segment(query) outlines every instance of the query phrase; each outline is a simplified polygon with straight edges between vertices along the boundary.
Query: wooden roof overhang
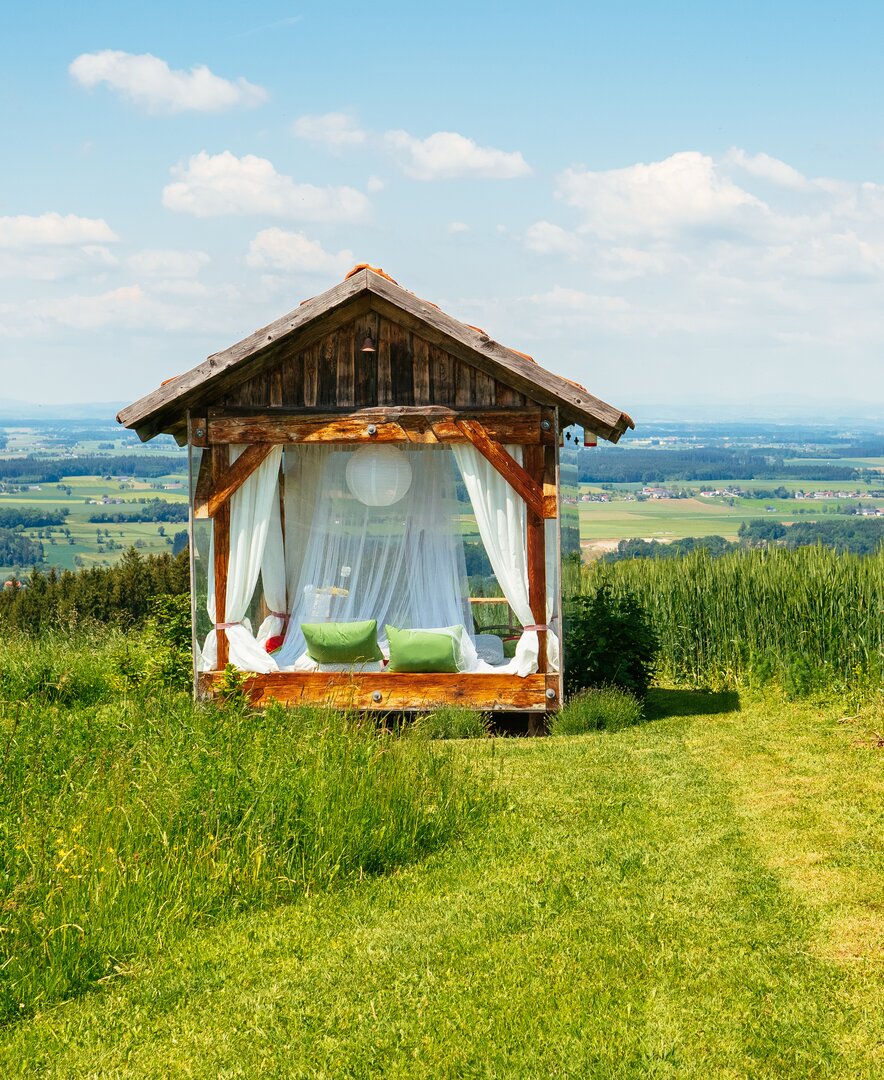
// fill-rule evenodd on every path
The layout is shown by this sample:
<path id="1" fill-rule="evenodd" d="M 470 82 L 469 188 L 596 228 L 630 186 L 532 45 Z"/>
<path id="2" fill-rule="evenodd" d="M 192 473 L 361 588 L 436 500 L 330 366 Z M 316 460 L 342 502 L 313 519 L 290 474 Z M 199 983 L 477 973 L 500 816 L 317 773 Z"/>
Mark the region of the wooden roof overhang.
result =
<path id="1" fill-rule="evenodd" d="M 181 442 L 187 441 L 186 420 L 188 412 L 207 414 L 206 403 L 223 396 L 226 391 L 251 376 L 273 368 L 285 349 L 305 348 L 339 325 L 370 312 L 394 320 L 472 366 L 509 385 L 536 403 L 558 409 L 561 425 L 577 424 L 614 443 L 634 424 L 630 417 L 571 381 L 547 371 L 521 353 L 498 344 L 485 333 L 455 319 L 370 268 L 362 268 L 328 290 L 227 349 L 213 355 L 193 369 L 170 380 L 120 412 L 116 418 L 145 441 L 160 433 L 171 433 Z M 432 414 L 434 406 L 414 407 L 412 413 Z"/>

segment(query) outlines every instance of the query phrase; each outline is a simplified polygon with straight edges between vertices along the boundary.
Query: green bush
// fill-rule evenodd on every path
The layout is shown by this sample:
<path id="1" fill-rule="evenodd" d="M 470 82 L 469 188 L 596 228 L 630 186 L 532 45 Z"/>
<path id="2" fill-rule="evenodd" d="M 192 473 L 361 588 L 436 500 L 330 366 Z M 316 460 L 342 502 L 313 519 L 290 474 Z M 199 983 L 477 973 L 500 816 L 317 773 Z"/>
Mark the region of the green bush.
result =
<path id="1" fill-rule="evenodd" d="M 573 735 L 602 730 L 617 731 L 640 723 L 643 718 L 642 703 L 632 694 L 613 687 L 586 690 L 570 698 L 561 710 L 550 718 L 549 727 L 550 735 Z"/>
<path id="2" fill-rule="evenodd" d="M 489 734 L 490 724 L 486 716 L 474 710 L 462 707 L 448 706 L 418 717 L 412 726 L 413 733 L 433 739 L 460 739 L 483 738 Z"/>
<path id="3" fill-rule="evenodd" d="M 646 612 L 629 590 L 614 593 L 608 584 L 602 583 L 592 593 L 572 598 L 567 605 L 564 641 L 566 695 L 572 695 L 584 688 L 606 686 L 619 687 L 640 697 L 645 694 L 652 678 L 659 644 Z"/>

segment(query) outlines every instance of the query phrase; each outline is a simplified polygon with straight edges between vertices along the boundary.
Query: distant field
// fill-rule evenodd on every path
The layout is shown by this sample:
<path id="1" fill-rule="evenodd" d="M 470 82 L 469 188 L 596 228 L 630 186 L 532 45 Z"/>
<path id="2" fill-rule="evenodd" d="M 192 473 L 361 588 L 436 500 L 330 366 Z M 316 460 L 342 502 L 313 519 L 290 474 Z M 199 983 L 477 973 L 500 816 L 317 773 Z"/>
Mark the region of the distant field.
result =
<path id="1" fill-rule="evenodd" d="M 140 541 L 143 554 L 170 551 L 170 537 L 187 526 L 181 523 L 90 523 L 87 517 L 97 513 L 127 513 L 136 508 L 140 498 L 159 498 L 172 503 L 187 503 L 186 476 L 182 473 L 146 480 L 127 481 L 122 487 L 119 480 L 105 480 L 97 476 L 71 477 L 59 483 L 40 484 L 38 489 L 0 495 L 0 507 L 33 507 L 49 509 L 67 508 L 70 512 L 64 526 L 25 529 L 25 535 L 42 543 L 47 565 L 74 570 L 79 556 L 83 566 L 110 565 L 116 562 L 125 550 Z M 123 504 L 102 506 L 87 504 L 88 499 L 100 499 L 105 495 L 123 500 Z M 108 551 L 105 543 L 99 545 L 98 529 L 106 542 L 109 538 L 117 546 Z M 4 579 L 14 572 L 14 568 L 0 566 L 0 576 Z M 164 490 L 162 485 L 183 482 L 183 486 L 176 490 Z M 65 527 L 70 529 L 72 544 L 60 531 Z M 71 489 L 70 496 L 63 490 L 65 486 Z M 159 533 L 160 528 L 164 528 L 165 536 Z"/>
<path id="2" fill-rule="evenodd" d="M 641 538 L 664 541 L 703 536 L 718 535 L 730 540 L 737 539 L 740 524 L 755 517 L 785 523 L 804 521 L 810 522 L 836 515 L 838 507 L 855 504 L 853 499 L 813 500 L 730 498 L 701 498 L 697 496 L 685 499 L 630 501 L 620 498 L 608 503 L 580 503 L 581 536 L 588 554 L 594 557 L 614 547 L 619 539 Z M 770 489 L 781 486 L 789 490 L 819 491 L 842 486 L 824 482 L 720 481 L 701 484 L 674 484 L 670 486 L 698 491 L 716 487 L 737 486 L 745 490 Z M 640 485 L 615 485 L 616 492 L 635 491 Z M 863 500 L 863 505 L 884 507 L 884 499 Z M 597 485 L 580 485 L 583 492 L 603 490 Z"/>

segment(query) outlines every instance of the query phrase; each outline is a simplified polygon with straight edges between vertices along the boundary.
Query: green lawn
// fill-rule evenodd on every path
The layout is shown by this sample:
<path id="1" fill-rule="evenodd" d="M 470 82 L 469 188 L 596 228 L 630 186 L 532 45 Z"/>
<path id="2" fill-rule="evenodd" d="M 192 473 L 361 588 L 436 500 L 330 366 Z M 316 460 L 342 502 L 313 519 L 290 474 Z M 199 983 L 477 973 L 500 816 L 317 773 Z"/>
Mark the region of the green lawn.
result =
<path id="1" fill-rule="evenodd" d="M 496 778 L 500 805 L 489 826 L 409 869 L 272 911 L 237 917 L 140 959 L 99 990 L 8 1029 L 0 1056 L 8 1077 L 385 1077 L 826 1078 L 871 1079 L 884 1071 L 884 910 L 882 906 L 884 767 L 881 712 L 846 718 L 835 708 L 690 692 L 654 691 L 651 722 L 619 734 L 461 744 L 458 750 Z"/>

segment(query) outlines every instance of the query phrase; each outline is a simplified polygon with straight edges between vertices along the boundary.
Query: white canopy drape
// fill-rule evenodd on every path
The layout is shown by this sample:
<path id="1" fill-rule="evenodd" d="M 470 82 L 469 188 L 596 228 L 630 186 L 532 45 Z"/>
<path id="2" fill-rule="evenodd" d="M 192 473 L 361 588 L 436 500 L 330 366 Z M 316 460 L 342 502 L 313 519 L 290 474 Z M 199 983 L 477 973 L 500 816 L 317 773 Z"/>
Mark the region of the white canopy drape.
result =
<path id="1" fill-rule="evenodd" d="M 352 451 L 329 449 L 310 460 L 311 447 L 300 446 L 286 451 L 286 536 L 291 616 L 284 645 L 275 658 L 280 668 L 309 667 L 300 623 L 327 620 L 376 619 L 383 647 L 384 624 L 413 628 L 430 628 L 461 624 L 472 634 L 462 540 L 459 529 L 452 457 L 445 446 L 406 446 L 400 451 L 407 455 L 413 475 L 406 495 L 391 506 L 366 506 L 348 488 L 345 470 Z M 475 663 L 475 651 L 470 639 L 467 645 L 468 663 Z M 300 486 L 292 491 L 291 528 L 289 506 L 290 478 Z M 304 539 L 292 545 L 292 528 Z M 289 560 L 289 547 L 298 548 Z"/>
<path id="2" fill-rule="evenodd" d="M 230 662 L 240 669 L 258 672 L 276 671 L 277 665 L 253 636 L 246 622 L 246 617 L 264 560 L 274 501 L 278 505 L 278 479 L 282 450 L 275 446 L 261 464 L 232 496 L 230 502 L 230 544 L 225 611 L 216 614 L 214 570 L 214 539 L 209 551 L 207 612 L 213 624 L 224 626 L 228 638 Z M 217 635 L 213 628 L 207 637 L 202 649 L 202 670 L 213 670 L 217 664 Z M 232 444 L 229 449 L 231 465 L 246 447 Z"/>
<path id="3" fill-rule="evenodd" d="M 479 532 L 494 573 L 508 603 L 523 626 L 534 625 L 534 618 L 530 607 L 527 562 L 527 509 L 524 501 L 494 467 L 471 443 L 451 445 L 471 501 Z M 538 639 L 536 630 L 524 630 L 517 644 L 514 660 L 503 669 L 522 676 L 536 671 L 538 663 Z M 547 635 L 547 653 L 551 669 L 557 670 L 559 652 L 557 636 L 551 630 Z M 522 446 L 510 445 L 505 449 L 520 465 L 523 461 Z M 548 625 L 553 615 L 554 593 L 547 589 L 546 619 Z"/>

